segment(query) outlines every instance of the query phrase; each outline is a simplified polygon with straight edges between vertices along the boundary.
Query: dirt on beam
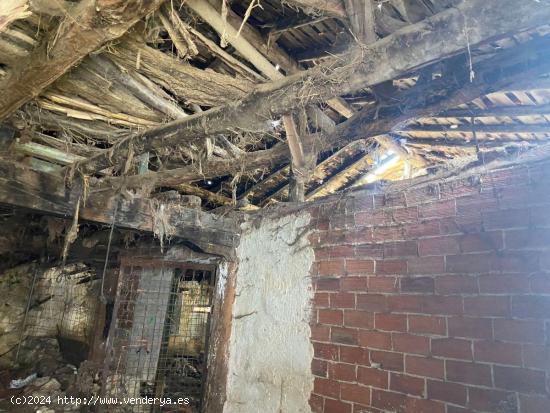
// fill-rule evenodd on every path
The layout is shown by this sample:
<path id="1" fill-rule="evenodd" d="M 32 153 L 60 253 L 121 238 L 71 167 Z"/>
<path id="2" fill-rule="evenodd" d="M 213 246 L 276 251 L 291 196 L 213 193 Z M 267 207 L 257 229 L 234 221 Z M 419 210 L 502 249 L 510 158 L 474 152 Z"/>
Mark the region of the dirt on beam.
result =
<path id="1" fill-rule="evenodd" d="M 269 130 L 273 118 L 305 106 L 322 102 L 334 97 L 390 80 L 435 61 L 440 60 L 467 49 L 476 44 L 527 28 L 546 24 L 550 17 L 550 7 L 541 2 L 519 2 L 512 0 L 470 0 L 413 25 L 404 28 L 385 38 L 367 46 L 354 46 L 346 53 L 338 57 L 340 64 L 330 61 L 303 72 L 295 74 L 279 81 L 260 85 L 240 101 L 125 138 L 114 148 L 78 164 L 78 169 L 85 174 L 92 174 L 113 164 L 120 165 L 126 157 L 130 145 L 142 152 L 195 141 L 230 130 Z"/>
<path id="2" fill-rule="evenodd" d="M 70 10 L 70 14 L 63 19 L 56 30 L 52 31 L 28 57 L 23 59 L 10 70 L 10 75 L 0 83 L 0 90 L 4 91 L 0 97 L 0 121 L 12 114 L 25 103 L 36 97 L 47 87 L 71 68 L 77 64 L 86 56 L 106 43 L 120 37 L 139 20 L 160 6 L 164 0 L 84 0 Z"/>
<path id="3" fill-rule="evenodd" d="M 156 236 L 166 238 L 174 237 L 190 241 L 206 252 L 222 255 L 230 254 L 232 249 L 238 240 L 237 230 L 233 220 L 184 206 L 178 201 L 171 201 L 126 197 L 105 191 L 86 194 L 79 182 L 75 179 L 71 188 L 66 188 L 64 179 L 55 175 L 37 172 L 15 163 L 0 160 L 0 203 L 67 218 L 72 217 L 77 209 L 77 203 L 81 204 L 78 216 L 79 220 L 96 222 L 109 225 L 114 223 L 117 227 L 155 233 Z"/>
<path id="4" fill-rule="evenodd" d="M 399 104 L 389 108 L 378 106 L 362 110 L 348 120 L 338 125 L 328 133 L 324 133 L 304 136 L 302 140 L 305 150 L 310 150 L 313 145 L 317 151 L 336 146 L 343 146 L 352 141 L 388 134 L 395 128 L 414 118 L 433 115 L 471 101 L 479 97 L 498 90 L 508 90 L 519 87 L 527 87 L 531 84 L 540 85 L 537 77 L 550 72 L 550 63 L 546 57 L 550 51 L 550 39 L 540 39 L 500 53 L 473 66 L 477 76 L 472 83 L 469 79 L 469 68 L 465 64 L 462 74 L 450 82 L 445 79 L 433 80 L 423 85 L 418 85 L 406 91 L 400 92 L 393 97 Z M 154 186 L 167 185 L 245 172 L 263 168 L 273 168 L 289 160 L 290 152 L 286 144 L 282 143 L 270 149 L 243 154 L 238 160 L 233 159 L 227 160 L 212 159 L 202 166 L 201 170 L 194 166 L 156 172 L 150 172 L 145 175 L 106 179 L 99 187 L 120 186 L 123 180 L 126 188 L 138 188 L 146 184 Z"/>

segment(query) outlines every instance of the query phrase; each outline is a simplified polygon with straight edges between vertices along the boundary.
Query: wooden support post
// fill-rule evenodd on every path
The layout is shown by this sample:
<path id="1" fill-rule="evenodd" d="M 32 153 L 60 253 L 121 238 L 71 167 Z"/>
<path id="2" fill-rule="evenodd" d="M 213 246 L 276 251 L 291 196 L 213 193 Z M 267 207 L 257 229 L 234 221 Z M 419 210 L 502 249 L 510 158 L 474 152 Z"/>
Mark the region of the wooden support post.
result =
<path id="1" fill-rule="evenodd" d="M 290 189 L 290 202 L 303 202 L 305 194 L 306 172 L 306 165 L 304 152 L 301 140 L 298 134 L 295 122 L 291 114 L 285 114 L 282 118 L 286 132 L 287 140 L 291 156 L 292 173 L 293 172 Z"/>

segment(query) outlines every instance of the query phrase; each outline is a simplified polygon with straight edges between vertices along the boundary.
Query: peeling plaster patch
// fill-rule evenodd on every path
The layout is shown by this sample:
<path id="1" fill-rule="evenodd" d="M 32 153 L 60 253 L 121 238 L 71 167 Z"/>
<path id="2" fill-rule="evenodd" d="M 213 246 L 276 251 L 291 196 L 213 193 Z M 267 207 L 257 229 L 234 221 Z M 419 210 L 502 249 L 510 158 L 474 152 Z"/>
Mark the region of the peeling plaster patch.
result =
<path id="1" fill-rule="evenodd" d="M 221 300 L 223 299 L 227 282 L 228 274 L 228 264 L 226 261 L 222 261 L 219 265 L 218 270 L 218 275 L 216 285 L 216 297 Z"/>
<path id="2" fill-rule="evenodd" d="M 311 218 L 307 212 L 276 219 L 266 219 L 259 225 L 243 224 L 243 233 L 237 252 L 239 261 L 229 354 L 229 370 L 227 398 L 224 408 L 224 413 L 298 413 L 311 412 L 308 402 L 313 386 L 313 376 L 311 372 L 311 362 L 313 358 L 313 348 L 310 341 L 310 329 L 309 325 L 313 293 L 309 273 L 315 256 L 308 240 L 308 231 L 304 231 Z"/>

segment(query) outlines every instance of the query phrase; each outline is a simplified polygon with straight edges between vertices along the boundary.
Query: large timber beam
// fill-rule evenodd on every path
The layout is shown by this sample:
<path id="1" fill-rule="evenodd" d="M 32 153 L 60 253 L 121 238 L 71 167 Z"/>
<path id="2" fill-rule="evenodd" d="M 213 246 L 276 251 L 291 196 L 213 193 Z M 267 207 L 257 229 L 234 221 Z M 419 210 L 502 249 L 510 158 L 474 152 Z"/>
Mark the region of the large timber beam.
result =
<path id="1" fill-rule="evenodd" d="M 79 170 L 86 174 L 94 173 L 113 164 L 122 164 L 131 145 L 145 152 L 157 148 L 183 144 L 199 140 L 231 130 L 265 131 L 272 127 L 272 118 L 309 104 L 316 104 L 337 96 L 390 80 L 425 65 L 457 53 L 481 42 L 529 27 L 546 24 L 550 16 L 550 7 L 541 2 L 524 2 L 518 3 L 514 0 L 470 0 L 393 34 L 368 46 L 354 46 L 345 54 L 340 57 L 343 66 L 335 67 L 332 61 L 278 81 L 258 86 L 238 103 L 217 108 L 140 133 L 121 140 L 115 147 L 78 164 Z"/>
<path id="2" fill-rule="evenodd" d="M 112 193 L 94 192 L 79 209 L 79 219 L 110 225 L 114 222 L 117 227 L 156 233 L 162 228 L 155 227 L 161 225 L 163 230 L 169 229 L 167 235 L 189 240 L 205 251 L 213 253 L 228 253 L 237 241 L 236 231 L 232 220 L 194 209 L 190 209 L 174 203 L 164 204 L 148 199 L 135 198 L 127 201 L 123 196 L 112 196 Z M 70 217 L 74 215 L 77 203 L 84 196 L 79 184 L 75 181 L 71 190 L 65 188 L 63 177 L 33 171 L 21 165 L 0 160 L 0 203 L 37 211 L 47 214 L 65 217 Z"/>
<path id="3" fill-rule="evenodd" d="M 550 48 L 550 39 L 543 38 L 505 51 L 474 66 L 477 77 L 470 83 L 468 67 L 465 63 L 461 73 L 455 73 L 452 79 L 437 79 L 423 85 L 419 85 L 395 95 L 395 101 L 399 103 L 386 113 L 387 108 L 377 107 L 363 109 L 348 120 L 340 124 L 329 134 L 304 135 L 302 143 L 306 149 L 311 145 L 321 145 L 321 149 L 337 146 L 342 146 L 351 141 L 388 134 L 415 118 L 431 116 L 469 102 L 477 98 L 499 90 L 511 90 L 515 88 L 536 87 L 545 82 L 536 78 L 550 72 L 550 62 L 546 57 Z M 167 185 L 243 172 L 263 168 L 274 168 L 289 159 L 289 150 L 285 144 L 279 144 L 270 149 L 244 154 L 240 159 L 222 160 L 213 159 L 203 165 L 201 170 L 193 166 L 136 176 L 107 179 L 103 185 L 119 186 L 123 184 L 130 188 L 138 188 L 145 184 Z M 457 66 L 455 61 L 452 66 Z"/>
<path id="4" fill-rule="evenodd" d="M 106 43 L 120 37 L 132 26 L 143 17 L 156 9 L 164 0 L 84 0 L 69 11 L 67 16 L 62 20 L 57 29 L 52 31 L 29 56 L 15 65 L 6 77 L 0 84 L 0 90 L 4 90 L 0 97 L 0 121 L 13 113 L 25 103 L 36 97 L 46 88 L 71 68 L 77 64 L 86 56 Z"/>

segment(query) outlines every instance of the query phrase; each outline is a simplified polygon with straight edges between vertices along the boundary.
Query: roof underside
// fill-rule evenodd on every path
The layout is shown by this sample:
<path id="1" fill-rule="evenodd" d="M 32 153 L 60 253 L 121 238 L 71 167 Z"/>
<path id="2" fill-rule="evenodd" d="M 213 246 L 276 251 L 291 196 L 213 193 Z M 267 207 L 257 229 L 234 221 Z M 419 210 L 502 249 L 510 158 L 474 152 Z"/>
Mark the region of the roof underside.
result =
<path id="1" fill-rule="evenodd" d="M 336 0 L 318 3 L 335 4 L 335 9 L 303 6 L 317 2 L 308 0 L 191 0 L 167 2 L 132 26 L 125 34 L 104 44 L 3 119 L 0 131 L 0 156 L 7 160 L 23 163 L 41 172 L 57 174 L 112 148 L 127 136 L 245 99 L 256 86 L 321 65 L 345 66 L 338 56 L 357 40 L 357 26 L 347 10 L 364 1 Z M 364 122 L 376 124 L 380 119 L 399 118 L 384 134 L 358 133 L 348 139 L 341 139 L 314 152 L 305 186 L 306 201 L 354 187 L 386 180 L 398 180 L 424 174 L 453 162 L 489 161 L 495 157 L 523 151 L 550 141 L 550 83 L 545 71 L 529 72 L 534 56 L 549 47 L 548 27 L 540 26 L 482 43 L 444 61 L 437 61 L 380 84 L 348 93 L 293 113 L 299 134 L 323 133 L 322 119 L 330 130 L 365 114 Z M 187 141 L 142 152 L 139 145 L 128 151 L 126 162 L 117 163 L 94 174 L 101 181 L 120 176 L 175 170 L 192 166 L 204 172 L 204 177 L 182 178 L 180 182 L 158 180 L 134 189 L 148 193 L 172 190 L 201 197 L 204 208 L 211 209 L 234 204 L 258 207 L 289 200 L 292 174 L 291 157 L 278 158 L 261 166 L 217 174 L 207 173 L 212 161 L 239 162 L 243 154 L 272 149 L 288 138 L 280 118 L 274 117 L 269 131 L 230 129 L 199 144 Z M 47 42 L 46 50 L 56 47 L 51 41 L 64 36 L 59 25 L 85 2 L 51 1 L 28 2 L 13 1 L 13 10 L 0 10 L 0 90 L 7 94 L 17 76 L 18 67 L 36 56 L 36 51 Z M 458 1 L 447 0 L 374 0 L 375 34 L 378 40 L 448 9 Z M 524 53 L 516 64 L 526 73 L 524 78 L 481 87 L 476 98 L 461 102 L 461 88 L 480 81 L 478 76 L 496 68 L 488 63 L 504 52 L 516 57 L 515 49 Z M 217 20 L 239 32 L 236 40 L 219 34 Z M 459 105 L 433 104 L 451 95 Z M 464 73 L 472 78 L 463 82 Z"/>

